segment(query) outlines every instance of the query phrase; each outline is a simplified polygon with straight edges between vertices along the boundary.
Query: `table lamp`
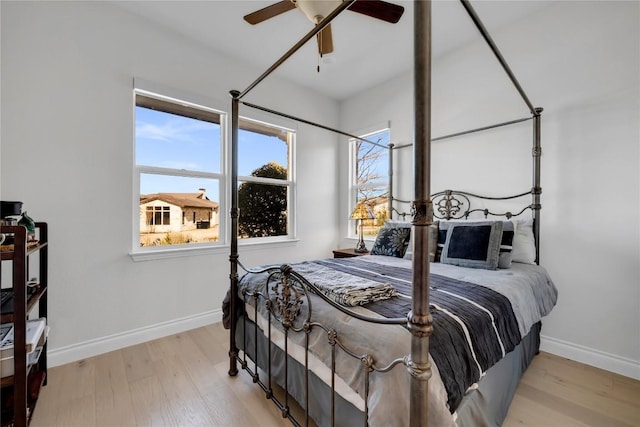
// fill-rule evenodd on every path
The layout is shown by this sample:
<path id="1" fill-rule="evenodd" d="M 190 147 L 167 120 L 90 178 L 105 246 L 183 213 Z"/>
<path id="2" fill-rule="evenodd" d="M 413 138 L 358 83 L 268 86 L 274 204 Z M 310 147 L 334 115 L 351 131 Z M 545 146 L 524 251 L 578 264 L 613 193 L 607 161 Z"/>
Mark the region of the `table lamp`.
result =
<path id="1" fill-rule="evenodd" d="M 350 219 L 359 220 L 358 229 L 359 239 L 354 251 L 358 253 L 367 253 L 368 251 L 364 242 L 363 237 L 363 220 L 368 219 L 375 219 L 375 216 L 369 207 L 364 203 L 358 203 L 351 214 Z"/>

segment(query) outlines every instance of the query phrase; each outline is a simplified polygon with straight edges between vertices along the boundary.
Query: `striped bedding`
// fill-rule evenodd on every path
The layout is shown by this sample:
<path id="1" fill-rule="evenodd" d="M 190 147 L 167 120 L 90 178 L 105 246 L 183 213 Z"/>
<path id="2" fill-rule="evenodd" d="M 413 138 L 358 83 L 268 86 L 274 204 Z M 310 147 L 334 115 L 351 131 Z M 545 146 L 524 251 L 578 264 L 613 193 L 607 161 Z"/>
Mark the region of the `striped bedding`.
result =
<path id="1" fill-rule="evenodd" d="M 515 347 L 521 339 L 517 322 L 508 299 L 497 292 L 482 286 L 436 274 L 430 274 L 430 306 L 434 327 L 430 342 L 430 354 L 436 365 L 440 367 L 440 373 L 448 395 L 448 404 L 451 412 L 455 411 L 468 388 L 479 381 L 486 371 Z M 411 270 L 406 266 L 391 266 L 369 262 L 358 258 L 347 258 L 316 261 L 311 263 L 372 280 L 392 284 L 397 290 L 400 297 L 374 302 L 366 306 L 370 310 L 387 317 L 404 317 L 411 308 Z M 445 365 L 449 369 L 441 369 Z"/>
<path id="2" fill-rule="evenodd" d="M 430 303 L 434 324 L 434 332 L 430 339 L 430 354 L 433 364 L 433 376 L 430 382 L 430 399 L 436 399 L 430 406 L 430 422 L 434 421 L 434 425 L 455 425 L 456 409 L 464 396 L 483 377 L 487 370 L 513 349 L 537 322 L 551 310 L 557 299 L 556 289 L 543 267 L 516 263 L 511 269 L 492 271 L 432 263 L 430 281 Z M 353 282 L 361 281 L 393 286 L 398 295 L 355 308 L 360 313 L 388 317 L 405 317 L 411 307 L 411 261 L 392 257 L 368 255 L 363 257 L 321 260 L 290 265 L 298 272 L 320 287 L 330 287 L 333 279 L 342 275 L 354 276 Z M 409 332 L 403 326 L 392 326 L 393 334 L 383 333 L 379 326 L 371 326 L 358 323 L 318 300 L 313 300 L 313 319 L 339 331 L 344 339 L 361 353 L 372 353 L 382 362 L 409 353 Z M 396 369 L 391 379 L 373 378 L 372 391 L 368 399 L 371 413 L 370 425 L 406 424 L 402 418 L 408 411 L 402 408 L 408 404 L 408 388 L 403 385 L 408 379 L 403 369 Z M 349 374 L 353 369 L 339 364 L 337 370 L 351 388 L 358 390 L 360 378 Z M 251 274 L 243 277 L 240 283 L 241 290 L 262 287 L 265 279 Z M 328 361 L 319 349 L 316 355 L 327 365 Z M 318 271 L 333 271 L 326 277 Z"/>

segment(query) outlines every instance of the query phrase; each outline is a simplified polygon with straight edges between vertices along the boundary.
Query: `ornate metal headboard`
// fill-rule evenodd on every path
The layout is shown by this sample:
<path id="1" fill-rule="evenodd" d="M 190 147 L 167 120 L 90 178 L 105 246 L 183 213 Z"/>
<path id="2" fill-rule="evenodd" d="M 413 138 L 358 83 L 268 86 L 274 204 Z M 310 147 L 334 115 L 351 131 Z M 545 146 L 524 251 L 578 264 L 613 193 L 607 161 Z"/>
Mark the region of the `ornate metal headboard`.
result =
<path id="1" fill-rule="evenodd" d="M 480 195 L 463 191 L 451 190 L 444 190 L 431 195 L 431 199 L 433 206 L 433 212 L 434 218 L 446 220 L 457 219 L 468 219 L 470 215 L 476 212 L 482 213 L 486 219 L 491 216 L 511 218 L 519 216 L 529 209 L 533 210 L 534 206 L 530 204 L 525 206 L 520 210 L 516 212 L 506 211 L 494 211 L 485 207 L 475 207 L 472 203 L 473 199 L 492 201 L 504 201 L 532 195 L 530 191 L 512 196 L 500 197 L 492 197 Z M 409 217 L 413 217 L 413 207 L 410 208 L 408 212 L 398 210 L 392 204 L 392 218 L 394 213 L 405 221 Z M 398 203 L 411 205 L 412 202 L 393 198 L 393 203 Z"/>
<path id="2" fill-rule="evenodd" d="M 516 199 L 534 194 L 534 189 L 520 194 L 503 197 L 493 197 L 485 196 L 463 191 L 451 190 L 446 190 L 435 193 L 431 195 L 431 200 L 433 208 L 433 215 L 434 219 L 446 220 L 457 219 L 469 219 L 473 213 L 481 213 L 485 218 L 494 217 L 503 217 L 507 219 L 520 216 L 528 210 L 531 210 L 534 221 L 533 231 L 536 244 L 536 262 L 539 262 L 539 228 L 536 223 L 536 208 L 539 212 L 540 206 L 533 203 L 526 205 L 516 212 L 508 211 L 495 211 L 485 207 L 477 207 L 478 204 L 483 204 L 482 201 L 493 201 L 498 202 Z M 414 209 L 412 202 L 395 198 L 391 199 L 391 219 L 396 213 L 396 217 L 405 220 L 413 219 Z M 408 205 L 407 211 L 400 211 L 394 206 L 400 204 Z M 474 206 L 472 200 L 476 202 Z"/>

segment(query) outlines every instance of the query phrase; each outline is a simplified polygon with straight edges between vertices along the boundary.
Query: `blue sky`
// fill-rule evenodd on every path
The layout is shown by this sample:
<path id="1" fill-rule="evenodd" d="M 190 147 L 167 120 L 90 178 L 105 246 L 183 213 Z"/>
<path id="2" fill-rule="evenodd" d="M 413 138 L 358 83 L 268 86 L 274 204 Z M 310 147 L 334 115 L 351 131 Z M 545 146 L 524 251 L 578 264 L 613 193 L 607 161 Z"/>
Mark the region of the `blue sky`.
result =
<path id="1" fill-rule="evenodd" d="M 220 127 L 216 124 L 144 108 L 136 107 L 136 164 L 141 165 L 195 171 L 222 173 L 220 157 Z M 287 145 L 280 139 L 241 130 L 239 134 L 239 175 L 250 175 L 253 170 L 271 161 L 275 161 L 283 165 L 287 165 Z M 140 180 L 140 194 L 146 194 L 160 192 L 176 192 L 195 193 L 200 188 L 206 188 L 209 199 L 219 201 L 219 181 L 209 179 L 142 174 Z"/>

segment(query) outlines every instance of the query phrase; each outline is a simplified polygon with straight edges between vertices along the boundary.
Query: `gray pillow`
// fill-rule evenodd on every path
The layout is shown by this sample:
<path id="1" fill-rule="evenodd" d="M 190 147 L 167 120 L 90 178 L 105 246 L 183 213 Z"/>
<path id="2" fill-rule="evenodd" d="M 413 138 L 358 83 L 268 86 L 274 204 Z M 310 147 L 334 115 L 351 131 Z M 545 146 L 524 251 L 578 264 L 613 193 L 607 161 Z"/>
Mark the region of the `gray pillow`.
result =
<path id="1" fill-rule="evenodd" d="M 503 231 L 503 225 L 502 221 L 480 221 L 471 223 L 457 222 L 452 222 L 448 224 L 448 230 L 446 234 L 446 241 L 442 252 L 441 263 L 456 265 L 464 267 L 488 269 L 493 270 L 497 269 L 498 265 Z"/>
<path id="2" fill-rule="evenodd" d="M 434 263 L 437 249 L 438 237 L 438 224 L 432 224 L 429 228 L 429 261 Z M 411 260 L 413 255 L 413 235 L 411 235 L 409 241 L 407 250 L 403 258 Z"/>

